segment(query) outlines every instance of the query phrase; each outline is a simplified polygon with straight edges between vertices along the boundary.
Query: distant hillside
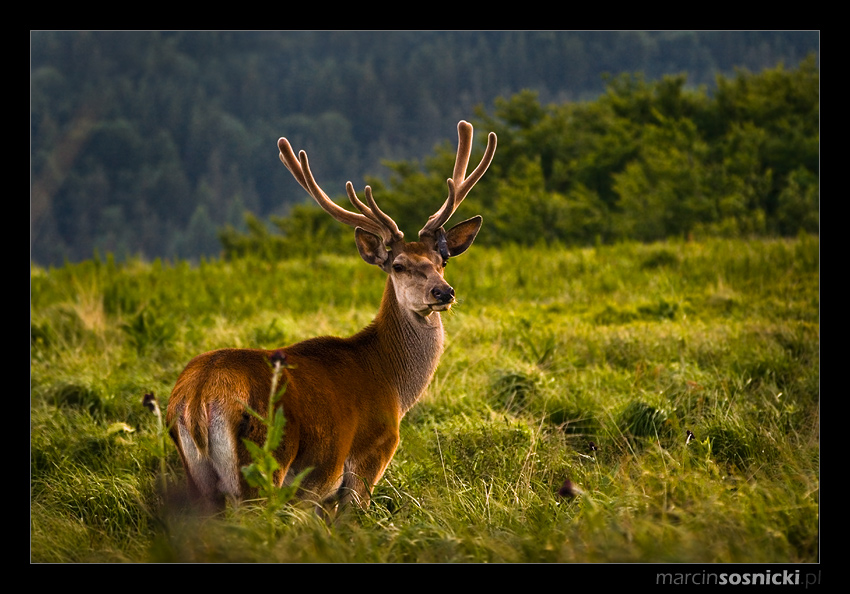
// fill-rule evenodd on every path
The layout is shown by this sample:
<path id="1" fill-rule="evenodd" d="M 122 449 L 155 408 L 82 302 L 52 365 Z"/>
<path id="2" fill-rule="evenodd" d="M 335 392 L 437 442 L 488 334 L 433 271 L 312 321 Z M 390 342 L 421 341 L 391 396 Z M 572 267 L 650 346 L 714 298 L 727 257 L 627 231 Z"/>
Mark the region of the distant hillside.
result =
<path id="1" fill-rule="evenodd" d="M 86 259 L 96 251 L 151 257 L 193 257 L 220 252 L 216 230 L 227 224 L 242 228 L 246 209 L 262 218 L 304 201 L 303 193 L 277 159 L 275 144 L 280 135 L 310 152 L 312 165 L 328 191 L 340 191 L 348 178 L 360 185 L 365 175 L 387 176 L 380 160 L 424 159 L 437 144 L 453 140 L 456 121 L 473 118 L 475 105 L 489 112 L 497 97 L 508 98 L 525 89 L 535 90 L 542 103 L 592 100 L 605 89 L 604 73 L 640 72 L 650 81 L 667 74 L 687 73 L 687 86 L 713 85 L 716 74 L 731 74 L 738 66 L 757 72 L 780 63 L 792 67 L 818 49 L 819 34 L 810 32 L 375 32 L 32 32 L 31 37 L 31 260 L 44 264 Z"/>

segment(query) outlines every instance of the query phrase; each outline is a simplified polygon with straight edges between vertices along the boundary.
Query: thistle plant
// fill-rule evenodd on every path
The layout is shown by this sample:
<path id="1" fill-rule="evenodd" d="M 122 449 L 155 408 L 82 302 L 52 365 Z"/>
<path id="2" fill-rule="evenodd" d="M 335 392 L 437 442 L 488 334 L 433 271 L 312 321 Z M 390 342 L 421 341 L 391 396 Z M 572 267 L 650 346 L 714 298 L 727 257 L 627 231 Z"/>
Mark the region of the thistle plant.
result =
<path id="1" fill-rule="evenodd" d="M 269 358 L 272 369 L 272 379 L 267 416 L 263 416 L 246 404 L 246 410 L 266 426 L 266 437 L 262 446 L 247 439 L 242 439 L 252 459 L 252 463 L 240 469 L 249 485 L 257 489 L 259 497 L 265 500 L 269 511 L 273 512 L 294 498 L 302 479 L 311 469 L 304 470 L 289 484 L 278 488 L 274 476 L 280 468 L 274 454 L 284 434 L 285 418 L 282 404 L 280 402 L 287 386 L 279 385 L 283 369 L 288 368 L 285 353 L 277 349 Z"/>

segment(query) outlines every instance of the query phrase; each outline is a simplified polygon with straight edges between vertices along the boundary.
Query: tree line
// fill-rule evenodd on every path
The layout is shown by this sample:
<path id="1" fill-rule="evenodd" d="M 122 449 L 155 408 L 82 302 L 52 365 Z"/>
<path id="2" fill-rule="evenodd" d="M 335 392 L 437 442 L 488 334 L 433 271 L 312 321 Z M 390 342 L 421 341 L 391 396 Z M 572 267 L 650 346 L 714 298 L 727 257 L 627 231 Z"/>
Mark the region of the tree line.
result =
<path id="1" fill-rule="evenodd" d="M 626 134 L 626 146 L 613 137 L 603 141 L 587 128 L 581 134 L 600 145 L 584 147 L 567 139 L 552 140 L 538 156 L 526 146 L 549 125 L 584 110 L 603 127 L 611 123 L 605 112 L 615 97 L 630 104 L 628 93 L 655 93 L 653 83 L 601 78 L 600 72 L 643 72 L 645 81 L 659 80 L 663 72 L 686 72 L 687 88 L 710 88 L 698 101 L 679 84 L 684 103 L 712 101 L 716 74 L 742 64 L 756 72 L 782 61 L 793 67 L 818 45 L 817 33 L 770 32 L 49 32 L 31 33 L 31 260 L 46 263 L 86 259 L 96 252 L 153 257 L 195 257 L 220 253 L 242 235 L 284 232 L 294 238 L 299 224 L 323 225 L 303 208 L 304 194 L 277 160 L 274 144 L 281 134 L 311 154 L 311 163 L 328 190 L 368 177 L 392 194 L 433 176 L 429 161 L 442 159 L 441 149 L 422 166 L 416 161 L 450 136 L 455 123 L 479 109 L 480 126 L 502 126 L 498 169 L 505 196 L 535 182 L 535 167 L 539 167 L 544 191 L 573 202 L 585 191 L 581 211 L 588 220 L 588 235 L 604 239 L 628 233 L 651 237 L 656 231 L 625 228 L 625 220 L 597 220 L 601 213 L 637 208 L 620 197 L 638 191 L 670 156 L 644 156 L 643 181 L 635 167 L 614 188 L 612 179 L 564 185 L 566 172 L 605 176 L 633 157 L 628 148 L 647 119 L 610 127 L 611 134 Z M 570 159 L 597 159 L 595 172 L 567 164 L 559 149 L 590 150 Z M 676 117 L 665 124 L 655 121 L 656 133 L 688 142 L 688 131 L 669 128 L 685 121 Z M 493 193 L 494 217 L 511 213 L 506 201 Z M 573 240 L 560 223 L 546 233 Z M 741 129 L 740 142 L 760 143 Z M 508 114 L 531 109 L 521 122 Z M 669 223 L 655 222 L 657 229 L 669 229 Z M 536 89 L 533 100 L 521 89 Z M 799 174 L 795 183 L 811 187 Z"/>
<path id="2" fill-rule="evenodd" d="M 489 172 L 462 204 L 458 216 L 482 214 L 486 221 L 477 243 L 588 245 L 626 240 L 651 241 L 667 238 L 777 236 L 819 233 L 819 74 L 813 56 L 791 70 L 781 66 L 754 74 L 740 69 L 733 77 L 718 76 L 714 90 L 687 90 L 685 75 L 666 76 L 654 82 L 630 73 L 609 79 L 607 90 L 595 101 L 542 104 L 535 92 L 524 92 L 496 101 L 492 113 L 480 109 L 475 121 L 480 141 L 490 129 L 499 135 L 499 149 Z M 276 258 L 322 249 L 350 251 L 350 232 L 313 205 L 302 205 L 282 217 L 271 217 L 272 228 L 254 215 L 247 216 L 247 231 L 228 226 L 220 234 L 226 257 L 251 253 Z M 368 179 L 381 208 L 392 215 L 406 234 L 415 233 L 447 194 L 445 179 L 452 171 L 455 147 L 447 142 L 423 163 L 406 160 L 387 164 L 393 172 L 388 181 Z"/>

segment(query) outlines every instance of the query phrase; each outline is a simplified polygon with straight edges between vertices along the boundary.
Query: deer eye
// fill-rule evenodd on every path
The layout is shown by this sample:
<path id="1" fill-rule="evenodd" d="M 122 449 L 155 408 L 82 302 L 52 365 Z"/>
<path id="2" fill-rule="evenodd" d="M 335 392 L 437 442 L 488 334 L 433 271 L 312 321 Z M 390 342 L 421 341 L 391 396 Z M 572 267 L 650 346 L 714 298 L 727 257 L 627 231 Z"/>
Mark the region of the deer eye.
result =
<path id="1" fill-rule="evenodd" d="M 392 267 L 395 272 L 402 272 L 404 269 L 403 265 L 396 263 L 395 262 Z"/>

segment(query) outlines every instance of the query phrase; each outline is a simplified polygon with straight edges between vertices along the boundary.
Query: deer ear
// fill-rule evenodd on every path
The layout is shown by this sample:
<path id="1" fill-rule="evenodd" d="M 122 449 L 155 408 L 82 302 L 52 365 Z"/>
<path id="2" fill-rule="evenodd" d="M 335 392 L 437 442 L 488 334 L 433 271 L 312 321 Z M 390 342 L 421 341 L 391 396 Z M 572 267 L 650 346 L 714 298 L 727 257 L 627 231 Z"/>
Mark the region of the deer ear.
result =
<path id="1" fill-rule="evenodd" d="M 461 254 L 467 250 L 472 244 L 480 229 L 483 221 L 480 215 L 471 218 L 456 225 L 446 232 L 446 242 L 450 256 L 456 256 Z"/>
<path id="2" fill-rule="evenodd" d="M 365 230 L 360 227 L 355 227 L 355 240 L 359 253 L 364 261 L 382 268 L 387 264 L 390 252 L 386 248 L 382 239 L 376 235 Z"/>

